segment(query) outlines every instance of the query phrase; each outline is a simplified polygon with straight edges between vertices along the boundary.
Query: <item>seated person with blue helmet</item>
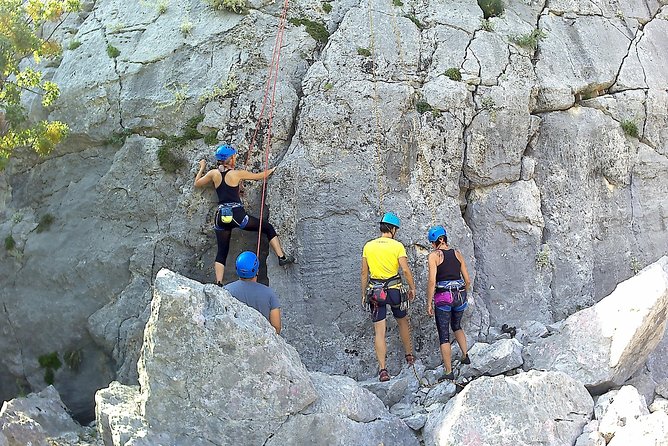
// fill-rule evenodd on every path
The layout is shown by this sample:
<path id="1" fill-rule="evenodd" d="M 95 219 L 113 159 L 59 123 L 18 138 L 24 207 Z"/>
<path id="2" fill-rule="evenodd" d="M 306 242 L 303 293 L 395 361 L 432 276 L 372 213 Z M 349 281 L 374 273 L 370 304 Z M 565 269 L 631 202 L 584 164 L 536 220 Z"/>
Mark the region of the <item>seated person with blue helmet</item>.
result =
<path id="1" fill-rule="evenodd" d="M 229 249 L 232 229 L 237 228 L 247 231 L 257 231 L 261 228 L 259 219 L 247 214 L 240 197 L 240 181 L 245 180 L 261 180 L 274 172 L 275 167 L 259 173 L 254 173 L 244 170 L 235 170 L 235 166 L 237 154 L 236 150 L 228 145 L 220 145 L 214 154 L 219 166 L 203 175 L 206 165 L 205 159 L 199 162 L 200 166 L 194 182 L 195 187 L 203 187 L 209 184 L 213 185 L 217 193 L 219 205 L 214 218 L 214 227 L 218 248 L 214 266 L 216 283 L 222 287 L 225 265 Z M 267 221 L 263 219 L 261 230 L 266 236 L 272 249 L 278 257 L 281 266 L 294 262 L 294 257 L 285 254 L 273 226 Z"/>
<path id="2" fill-rule="evenodd" d="M 239 280 L 228 284 L 224 287 L 233 297 L 260 312 L 270 323 L 275 329 L 278 335 L 281 330 L 281 315 L 279 299 L 271 288 L 263 284 L 257 282 L 257 275 L 259 268 L 259 261 L 256 255 L 248 250 L 240 254 L 236 260 L 236 270 Z"/>
<path id="3" fill-rule="evenodd" d="M 428 230 L 428 239 L 434 249 L 428 256 L 428 278 L 426 303 L 428 315 L 435 318 L 440 344 L 440 348 L 445 372 L 442 379 L 453 380 L 455 375 L 452 370 L 450 336 L 450 327 L 462 352 L 461 363 L 466 364 L 471 364 L 467 354 L 467 344 L 465 335 L 461 325 L 462 316 L 467 306 L 467 290 L 470 286 L 470 281 L 465 261 L 461 253 L 457 250 L 451 249 L 447 243 L 447 234 L 444 226 L 434 226 Z"/>

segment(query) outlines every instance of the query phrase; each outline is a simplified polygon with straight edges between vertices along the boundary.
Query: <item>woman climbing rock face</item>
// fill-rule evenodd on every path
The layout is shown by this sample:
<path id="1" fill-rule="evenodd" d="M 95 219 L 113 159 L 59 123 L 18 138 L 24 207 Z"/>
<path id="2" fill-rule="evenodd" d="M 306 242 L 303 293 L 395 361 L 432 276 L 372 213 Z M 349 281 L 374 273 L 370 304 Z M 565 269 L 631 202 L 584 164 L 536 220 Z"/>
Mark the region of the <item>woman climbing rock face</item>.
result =
<path id="1" fill-rule="evenodd" d="M 207 162 L 203 159 L 199 161 L 200 166 L 194 182 L 194 187 L 204 187 L 208 184 L 212 184 L 217 194 L 219 204 L 214 217 L 214 229 L 217 241 L 217 253 L 214 265 L 216 285 L 222 286 L 225 265 L 229 249 L 232 229 L 237 228 L 247 231 L 260 231 L 267 236 L 270 246 L 278 257 L 280 266 L 294 262 L 294 257 L 285 255 L 273 226 L 266 219 L 261 222 L 258 218 L 248 215 L 243 206 L 239 191 L 239 183 L 243 180 L 261 180 L 275 172 L 275 167 L 259 173 L 254 173 L 244 170 L 235 169 L 237 151 L 231 146 L 225 144 L 218 147 L 215 152 L 215 156 L 218 166 L 204 174 Z"/>

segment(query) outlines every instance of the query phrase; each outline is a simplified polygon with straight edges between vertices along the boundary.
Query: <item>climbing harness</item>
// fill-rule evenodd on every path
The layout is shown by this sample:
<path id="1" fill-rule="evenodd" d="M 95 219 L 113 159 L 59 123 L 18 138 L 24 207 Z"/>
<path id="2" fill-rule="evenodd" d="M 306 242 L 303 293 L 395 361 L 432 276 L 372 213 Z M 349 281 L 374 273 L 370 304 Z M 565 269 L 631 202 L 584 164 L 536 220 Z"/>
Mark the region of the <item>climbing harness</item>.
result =
<path id="1" fill-rule="evenodd" d="M 224 227 L 220 226 L 219 222 L 225 224 L 236 223 L 242 230 L 247 225 L 249 220 L 249 216 L 245 215 L 241 222 L 236 221 L 233 216 L 233 209 L 244 206 L 240 203 L 224 203 L 219 205 L 216 211 L 214 218 L 214 229 L 219 231 L 225 229 Z"/>
<path id="2" fill-rule="evenodd" d="M 387 279 L 378 279 L 370 278 L 366 290 L 365 301 L 363 305 L 367 305 L 374 315 L 376 314 L 380 305 L 387 305 L 387 291 L 390 289 L 398 289 L 401 294 L 401 303 L 398 305 L 389 305 L 392 307 L 398 307 L 402 310 L 409 308 L 404 305 L 404 294 L 403 290 L 405 289 L 400 276 L 396 275 Z"/>
<path id="3" fill-rule="evenodd" d="M 433 297 L 434 301 L 434 306 L 441 308 L 445 306 L 449 311 L 451 306 L 454 311 L 463 311 L 467 306 L 466 300 L 462 293 L 465 292 L 465 282 L 461 279 L 456 280 L 446 280 L 437 282 L 435 292 Z"/>

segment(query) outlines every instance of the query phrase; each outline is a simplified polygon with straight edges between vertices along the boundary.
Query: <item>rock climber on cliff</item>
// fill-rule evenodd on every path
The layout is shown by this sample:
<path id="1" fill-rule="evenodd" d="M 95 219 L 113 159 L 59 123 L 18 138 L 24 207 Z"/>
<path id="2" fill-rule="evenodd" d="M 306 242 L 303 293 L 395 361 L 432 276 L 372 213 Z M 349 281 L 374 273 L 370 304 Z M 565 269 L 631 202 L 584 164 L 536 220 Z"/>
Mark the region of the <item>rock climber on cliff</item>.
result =
<path id="1" fill-rule="evenodd" d="M 405 360 L 411 365 L 415 363 L 410 335 L 409 320 L 407 314 L 407 302 L 415 299 L 415 286 L 413 278 L 408 262 L 404 245 L 394 238 L 400 226 L 400 220 L 396 214 L 388 211 L 383 217 L 380 223 L 381 236 L 366 243 L 363 250 L 361 273 L 362 306 L 369 305 L 374 326 L 375 338 L 374 344 L 379 365 L 379 381 L 387 381 L 391 378 L 386 368 L 386 342 L 385 338 L 387 305 L 389 305 L 399 328 L 399 333 L 405 352 Z M 408 292 L 404 291 L 399 271 L 400 266 L 409 287 Z"/>
<path id="2" fill-rule="evenodd" d="M 239 184 L 242 180 L 260 180 L 274 172 L 275 167 L 258 173 L 235 169 L 237 151 L 232 147 L 224 143 L 216 149 L 215 156 L 218 166 L 204 174 L 207 162 L 203 159 L 199 161 L 199 168 L 193 184 L 197 187 L 203 187 L 211 183 L 216 190 L 219 204 L 214 217 L 214 226 L 217 242 L 217 253 L 214 265 L 216 285 L 222 286 L 225 265 L 229 249 L 232 229 L 239 228 L 245 231 L 260 231 L 260 222 L 258 218 L 248 215 L 245 210 L 240 197 Z M 262 220 L 261 230 L 266 236 L 272 249 L 278 257 L 281 266 L 294 262 L 294 257 L 285 254 L 282 248 L 274 227 L 267 221 Z"/>

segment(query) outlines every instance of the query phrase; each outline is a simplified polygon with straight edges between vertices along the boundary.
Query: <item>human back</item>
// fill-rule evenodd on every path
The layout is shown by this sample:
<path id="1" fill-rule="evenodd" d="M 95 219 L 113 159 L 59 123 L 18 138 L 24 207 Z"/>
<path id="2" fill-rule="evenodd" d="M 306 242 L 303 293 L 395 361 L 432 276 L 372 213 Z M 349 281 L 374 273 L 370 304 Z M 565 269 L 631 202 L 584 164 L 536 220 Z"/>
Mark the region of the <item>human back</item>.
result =
<path id="1" fill-rule="evenodd" d="M 390 237 L 379 237 L 366 243 L 363 250 L 363 257 L 367 260 L 370 276 L 376 279 L 386 279 L 397 276 L 399 270 L 399 258 L 406 257 L 406 253 L 404 245 L 400 242 Z"/>
<path id="2" fill-rule="evenodd" d="M 230 292 L 230 294 L 238 300 L 257 310 L 269 321 L 271 310 L 281 307 L 280 306 L 278 298 L 272 289 L 265 285 L 254 281 L 242 280 L 238 280 L 228 284 L 224 288 Z"/>

